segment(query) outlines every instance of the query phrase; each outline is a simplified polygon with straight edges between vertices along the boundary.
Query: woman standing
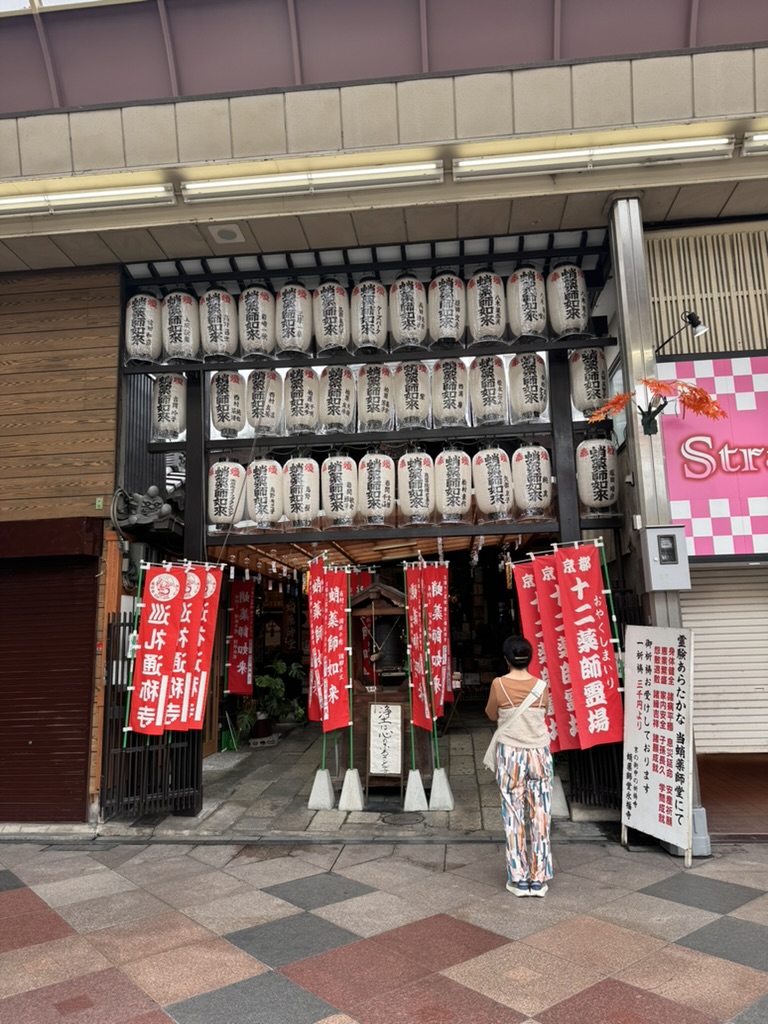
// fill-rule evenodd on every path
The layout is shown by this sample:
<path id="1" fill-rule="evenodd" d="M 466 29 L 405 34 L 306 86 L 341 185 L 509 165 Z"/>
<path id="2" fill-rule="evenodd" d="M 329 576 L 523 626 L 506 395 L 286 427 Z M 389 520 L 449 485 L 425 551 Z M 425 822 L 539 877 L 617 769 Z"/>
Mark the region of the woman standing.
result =
<path id="1" fill-rule="evenodd" d="M 528 669 L 532 656 L 532 645 L 520 635 L 505 639 L 503 653 L 508 666 L 507 674 L 493 680 L 485 712 L 490 720 L 499 723 L 484 758 L 484 765 L 495 772 L 500 791 L 506 838 L 507 890 L 520 897 L 543 897 L 548 890 L 547 882 L 553 875 L 550 836 L 552 778 L 553 773 L 549 734 L 545 720 L 548 693 L 545 682 L 530 675 Z M 526 825 L 530 835 L 526 839 Z"/>

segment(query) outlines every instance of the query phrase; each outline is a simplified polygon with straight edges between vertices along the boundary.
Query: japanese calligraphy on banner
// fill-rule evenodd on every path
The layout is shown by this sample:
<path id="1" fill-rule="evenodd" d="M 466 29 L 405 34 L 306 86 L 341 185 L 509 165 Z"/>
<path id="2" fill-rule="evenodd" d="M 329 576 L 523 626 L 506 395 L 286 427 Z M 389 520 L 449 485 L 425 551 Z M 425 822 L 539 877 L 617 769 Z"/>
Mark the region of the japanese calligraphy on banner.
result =
<path id="1" fill-rule="evenodd" d="M 214 642 L 222 575 L 222 566 L 205 567 L 205 585 L 201 593 L 201 606 L 196 638 L 193 649 L 192 669 L 188 674 L 182 706 L 181 728 L 190 729 L 202 729 L 209 683 L 210 669 Z"/>
<path id="2" fill-rule="evenodd" d="M 434 715 L 438 718 L 444 714 L 444 703 L 447 698 L 451 680 L 450 636 L 448 598 L 448 567 L 440 564 L 422 567 L 426 615 L 428 661 L 433 697 Z"/>
<path id="3" fill-rule="evenodd" d="M 230 585 L 229 649 L 228 653 L 227 686 L 230 693 L 249 696 L 252 692 L 255 595 L 255 582 L 235 580 Z"/>
<path id="4" fill-rule="evenodd" d="M 402 704 L 373 703 L 369 709 L 369 746 L 368 775 L 393 775 L 397 776 L 402 774 Z"/>
<path id="5" fill-rule="evenodd" d="M 573 690 L 570 674 L 563 616 L 560 600 L 554 554 L 537 556 L 532 562 L 532 566 L 538 598 L 538 606 L 541 625 L 541 636 L 548 673 L 550 708 L 551 716 L 549 720 L 550 734 L 556 737 L 558 746 L 552 745 L 553 751 L 579 748 L 578 725 L 574 710 Z"/>
<path id="6" fill-rule="evenodd" d="M 196 659 L 199 630 L 203 607 L 206 582 L 206 569 L 201 566 L 196 567 L 187 567 L 185 577 L 185 589 L 182 604 L 176 648 L 174 655 L 168 695 L 163 716 L 163 727 L 176 731 L 187 731 L 189 725 L 184 719 L 184 708 L 193 667 Z"/>
<path id="7" fill-rule="evenodd" d="M 349 576 L 344 570 L 327 570 L 320 560 L 310 565 L 309 576 L 310 667 L 308 714 L 310 720 L 321 721 L 324 732 L 350 726 L 349 675 L 348 622 Z"/>
<path id="8" fill-rule="evenodd" d="M 625 707 L 622 824 L 686 850 L 691 849 L 693 748 L 692 705 L 693 638 L 690 630 L 680 628 L 631 626 L 627 628 L 625 658 Z"/>
<path id="9" fill-rule="evenodd" d="M 528 670 L 534 677 L 543 679 L 550 687 L 549 706 L 545 717 L 550 736 L 550 748 L 554 753 L 561 749 L 560 726 L 553 714 L 550 671 L 543 642 L 543 629 L 541 621 L 536 577 L 533 570 L 533 563 L 513 565 L 513 573 L 517 589 L 522 633 L 533 647 L 533 656 Z"/>
<path id="10" fill-rule="evenodd" d="M 354 596 L 372 583 L 373 579 L 371 572 L 364 570 L 352 570 L 350 584 L 350 596 Z M 374 665 L 371 661 L 371 648 L 369 644 L 364 644 L 362 651 L 362 672 L 363 678 L 376 678 Z M 362 616 L 360 620 L 362 630 L 365 635 L 372 637 L 373 631 L 373 620 L 371 616 Z"/>
<path id="11" fill-rule="evenodd" d="M 425 593 L 422 566 L 406 566 L 405 572 L 406 592 L 406 612 L 408 633 L 412 719 L 413 725 L 431 731 L 433 727 L 433 714 L 429 691 L 426 665 L 425 624 L 424 617 Z"/>
<path id="12" fill-rule="evenodd" d="M 623 734 L 623 709 L 619 687 L 618 670 L 613 646 L 601 564 L 600 549 L 592 544 L 558 549 L 554 555 L 562 610 L 566 644 L 580 747 L 585 749 L 600 743 L 621 742 Z"/>
<path id="13" fill-rule="evenodd" d="M 308 614 L 310 637 L 309 689 L 308 700 L 308 720 L 313 721 L 322 721 L 320 693 L 322 682 L 322 664 L 324 645 L 324 565 L 319 559 L 310 564 L 308 575 Z"/>

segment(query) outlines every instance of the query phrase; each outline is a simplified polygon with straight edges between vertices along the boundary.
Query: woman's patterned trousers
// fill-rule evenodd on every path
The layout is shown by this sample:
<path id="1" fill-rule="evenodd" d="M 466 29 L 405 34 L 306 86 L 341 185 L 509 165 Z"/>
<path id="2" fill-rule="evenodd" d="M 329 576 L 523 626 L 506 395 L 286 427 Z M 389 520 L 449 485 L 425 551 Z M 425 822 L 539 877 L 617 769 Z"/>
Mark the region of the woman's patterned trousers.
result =
<path id="1" fill-rule="evenodd" d="M 551 753 L 548 748 L 521 748 L 499 743 L 497 750 L 497 765 L 496 778 L 499 785 L 507 848 L 506 853 L 508 882 L 529 881 L 543 882 L 553 877 L 550 832 L 552 783 L 553 770 Z"/>

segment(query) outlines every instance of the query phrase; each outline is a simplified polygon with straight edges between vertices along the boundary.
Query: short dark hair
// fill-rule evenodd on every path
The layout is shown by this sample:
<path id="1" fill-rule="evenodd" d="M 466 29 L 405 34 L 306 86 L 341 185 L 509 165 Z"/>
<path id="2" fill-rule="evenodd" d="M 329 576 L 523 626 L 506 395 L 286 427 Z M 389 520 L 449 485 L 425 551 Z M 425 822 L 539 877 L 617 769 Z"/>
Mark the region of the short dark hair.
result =
<path id="1" fill-rule="evenodd" d="M 503 654 L 505 659 L 509 665 L 515 668 L 527 668 L 532 659 L 533 653 L 532 644 L 522 636 L 511 636 L 506 639 L 503 644 Z"/>

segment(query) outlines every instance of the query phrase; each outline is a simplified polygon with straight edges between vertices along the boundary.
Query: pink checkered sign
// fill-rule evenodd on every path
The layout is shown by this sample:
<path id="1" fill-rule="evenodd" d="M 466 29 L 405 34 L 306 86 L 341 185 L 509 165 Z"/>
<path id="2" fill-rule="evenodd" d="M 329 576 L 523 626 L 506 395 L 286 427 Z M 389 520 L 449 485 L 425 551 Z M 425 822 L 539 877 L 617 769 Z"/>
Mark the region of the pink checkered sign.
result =
<path id="1" fill-rule="evenodd" d="M 728 413 L 728 419 L 714 421 L 702 416 L 679 415 L 673 401 L 663 415 L 663 440 L 673 523 L 685 525 L 689 556 L 768 554 L 768 355 L 718 358 L 692 359 L 658 364 L 658 376 L 660 380 L 682 379 L 706 389 Z"/>

